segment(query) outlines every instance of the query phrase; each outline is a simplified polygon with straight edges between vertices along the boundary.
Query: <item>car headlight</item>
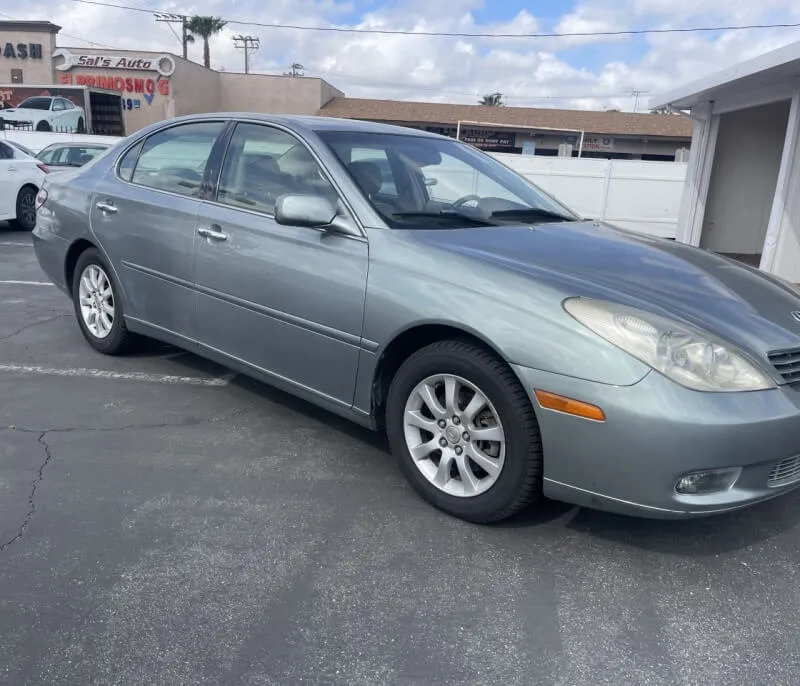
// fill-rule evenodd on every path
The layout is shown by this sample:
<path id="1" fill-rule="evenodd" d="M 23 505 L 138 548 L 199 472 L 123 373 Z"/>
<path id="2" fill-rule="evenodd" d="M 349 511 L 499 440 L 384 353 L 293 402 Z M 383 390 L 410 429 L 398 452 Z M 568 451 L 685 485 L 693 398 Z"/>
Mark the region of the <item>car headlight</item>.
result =
<path id="1" fill-rule="evenodd" d="M 769 377 L 732 346 L 717 340 L 703 332 L 648 312 L 614 303 L 581 298 L 569 298 L 562 303 L 566 311 L 578 321 L 596 334 L 630 354 L 682 386 L 698 391 L 717 392 L 751 391 L 774 388 L 775 384 Z"/>

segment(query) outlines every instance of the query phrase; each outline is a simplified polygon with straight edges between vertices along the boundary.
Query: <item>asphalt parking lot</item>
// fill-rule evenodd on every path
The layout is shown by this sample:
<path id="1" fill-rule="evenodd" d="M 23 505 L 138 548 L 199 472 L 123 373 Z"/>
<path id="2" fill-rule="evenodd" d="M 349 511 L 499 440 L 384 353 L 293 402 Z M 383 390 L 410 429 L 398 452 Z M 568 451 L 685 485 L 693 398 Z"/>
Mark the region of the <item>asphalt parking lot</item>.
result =
<path id="1" fill-rule="evenodd" d="M 503 684 L 595 685 L 600 684 L 797 684 L 800 677 L 800 492 L 740 513 L 690 522 L 636 520 L 550 503 L 500 526 L 478 527 L 444 516 L 420 501 L 403 482 L 381 438 L 273 390 L 174 349 L 155 345 L 137 356 L 110 358 L 95 353 L 83 342 L 66 297 L 49 284 L 38 267 L 28 236 L 0 226 L 0 684 L 49 684 L 250 684 Z"/>

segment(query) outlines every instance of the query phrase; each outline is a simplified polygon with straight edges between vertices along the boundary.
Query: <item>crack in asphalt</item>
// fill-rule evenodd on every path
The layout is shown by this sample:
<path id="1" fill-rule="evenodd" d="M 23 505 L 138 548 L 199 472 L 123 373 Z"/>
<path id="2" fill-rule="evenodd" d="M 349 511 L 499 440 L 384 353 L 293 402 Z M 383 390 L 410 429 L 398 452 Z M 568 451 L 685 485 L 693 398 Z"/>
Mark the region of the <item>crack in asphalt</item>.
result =
<path id="1" fill-rule="evenodd" d="M 49 318 L 28 324 L 6 335 L 0 336 L 0 341 L 8 340 L 32 328 L 46 324 L 57 320 L 57 319 L 69 317 L 72 315 L 61 313 L 63 314 L 56 315 Z"/>
<path id="2" fill-rule="evenodd" d="M 254 411 L 257 407 L 253 406 L 236 410 L 220 417 L 206 417 L 184 422 L 173 422 L 127 425 L 119 427 L 73 427 L 42 429 L 30 427 L 20 427 L 13 425 L 0 428 L 0 431 L 38 434 L 37 440 L 43 450 L 44 458 L 39 467 L 35 478 L 32 483 L 28 501 L 28 509 L 15 535 L 7 541 L 0 543 L 0 553 L 14 543 L 23 539 L 25 531 L 33 518 L 36 508 L 36 494 L 44 475 L 44 471 L 53 458 L 53 453 L 46 440 L 47 434 L 56 433 L 85 432 L 103 432 L 124 431 L 140 429 L 180 428 L 191 427 L 225 421 Z"/>
<path id="3" fill-rule="evenodd" d="M 32 483 L 31 490 L 28 499 L 28 509 L 21 524 L 20 525 L 16 534 L 9 540 L 0 544 L 0 552 L 2 552 L 12 544 L 22 539 L 25 531 L 33 517 L 36 507 L 35 499 L 37 490 L 43 478 L 45 469 L 52 459 L 53 455 L 51 450 L 45 439 L 47 431 L 39 432 L 38 442 L 42 447 L 44 455 L 44 459 L 39 466 L 36 476 Z"/>

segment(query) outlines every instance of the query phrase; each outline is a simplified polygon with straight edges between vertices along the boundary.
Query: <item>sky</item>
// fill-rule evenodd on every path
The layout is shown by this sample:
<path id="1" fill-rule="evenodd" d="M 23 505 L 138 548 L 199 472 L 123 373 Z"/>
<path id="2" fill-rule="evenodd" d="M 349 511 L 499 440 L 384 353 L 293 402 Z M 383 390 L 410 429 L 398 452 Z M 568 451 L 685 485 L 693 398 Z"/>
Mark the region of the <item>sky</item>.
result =
<path id="1" fill-rule="evenodd" d="M 321 76 L 351 97 L 475 104 L 483 94 L 501 92 L 508 106 L 634 110 L 638 103 L 633 91 L 639 91 L 638 111 L 646 111 L 649 99 L 678 86 L 760 54 L 800 40 L 800 28 L 777 28 L 695 33 L 539 38 L 436 37 L 416 35 L 387 35 L 308 31 L 252 26 L 242 22 L 278 23 L 304 26 L 462 33 L 557 33 L 743 25 L 770 23 L 800 23 L 799 0 L 180 0 L 104 0 L 155 11 L 218 16 L 230 22 L 211 44 L 212 68 L 243 72 L 243 54 L 233 46 L 232 36 L 240 34 L 259 37 L 261 49 L 251 56 L 251 71 L 281 74 L 293 63 L 303 64 L 305 76 Z M 95 44 L 123 49 L 181 52 L 180 42 L 166 24 L 156 22 L 150 13 L 87 5 L 73 0 L 39 0 L 29 3 L 1 3 L 0 19 L 47 19 L 63 27 L 58 45 L 74 47 Z M 189 58 L 202 61 L 201 43 L 190 46 Z"/>

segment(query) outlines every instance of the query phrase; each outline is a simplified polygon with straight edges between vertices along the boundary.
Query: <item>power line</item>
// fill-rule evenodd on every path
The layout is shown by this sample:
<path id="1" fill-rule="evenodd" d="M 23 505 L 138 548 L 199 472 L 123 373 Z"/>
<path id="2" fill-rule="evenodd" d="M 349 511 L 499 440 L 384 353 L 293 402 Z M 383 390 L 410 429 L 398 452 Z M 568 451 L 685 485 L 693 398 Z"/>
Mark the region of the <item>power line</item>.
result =
<path id="1" fill-rule="evenodd" d="M 60 31 L 60 35 L 66 36 L 66 37 L 86 43 L 93 46 L 104 48 L 113 49 L 118 49 L 108 44 L 101 43 L 94 41 L 75 35 L 74 35 Z M 0 16 L 4 17 L 13 21 L 24 21 L 6 14 L 0 12 Z"/>
<path id="2" fill-rule="evenodd" d="M 382 81 L 369 79 L 358 75 L 326 70 L 314 70 L 315 73 L 332 78 L 359 82 L 367 86 L 401 88 L 417 91 L 432 92 L 473 97 L 479 97 L 479 91 L 468 92 L 452 90 L 445 87 L 428 87 L 411 83 L 399 83 L 395 81 Z M 535 96 L 503 95 L 506 100 L 523 101 L 550 101 L 595 99 L 600 100 L 621 99 L 634 95 L 632 91 L 627 93 L 607 94 L 561 95 Z M 96 46 L 116 50 L 125 49 L 117 46 L 95 42 L 75 35 L 62 32 L 59 34 Z M 299 75 L 302 65 L 294 64 L 292 71 L 283 73 L 285 75 Z M 15 21 L 19 21 L 19 19 L 0 12 L 0 16 Z M 247 37 L 241 37 L 254 40 L 260 43 L 259 38 Z M 244 72 L 249 74 L 247 65 Z M 149 13 L 153 13 L 149 10 L 140 10 Z M 166 22 L 171 30 L 170 22 Z M 169 15 L 179 17 L 183 15 Z"/>
<path id="3" fill-rule="evenodd" d="M 689 33 L 747 30 L 754 29 L 800 28 L 800 22 L 696 27 L 639 29 L 605 31 L 522 33 L 496 33 L 440 32 L 376 29 L 368 29 L 341 27 L 325 27 L 270 23 L 229 19 L 225 19 L 226 23 L 272 29 L 281 29 L 303 31 L 362 34 L 398 35 L 440 37 L 454 37 L 498 39 L 542 38 L 622 36 L 653 34 Z M 105 2 L 98 0 L 71 0 L 79 3 L 154 14 L 157 10 Z"/>

